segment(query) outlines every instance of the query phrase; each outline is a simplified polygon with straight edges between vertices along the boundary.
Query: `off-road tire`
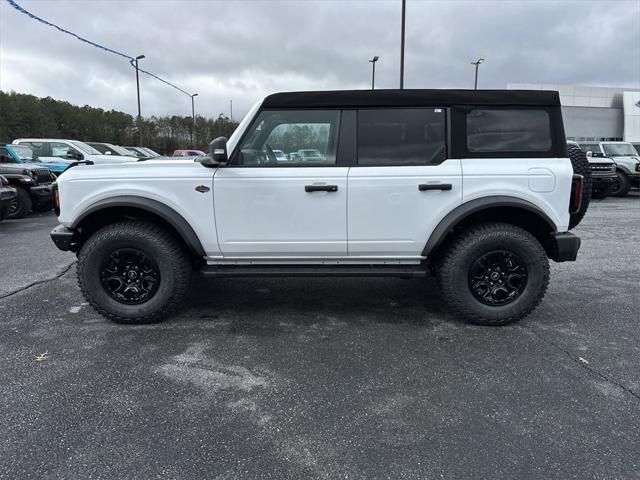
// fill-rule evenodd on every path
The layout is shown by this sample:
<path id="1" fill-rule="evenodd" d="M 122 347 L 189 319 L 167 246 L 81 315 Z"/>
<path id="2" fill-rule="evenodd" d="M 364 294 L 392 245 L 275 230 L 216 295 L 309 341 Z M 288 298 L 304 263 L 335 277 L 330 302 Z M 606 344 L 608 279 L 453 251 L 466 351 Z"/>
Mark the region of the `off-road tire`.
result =
<path id="1" fill-rule="evenodd" d="M 611 189 L 610 195 L 617 197 L 625 197 L 631 189 L 631 181 L 626 173 L 618 169 L 616 173 L 617 177 Z"/>
<path id="2" fill-rule="evenodd" d="M 568 145 L 567 147 L 568 153 L 573 169 L 574 174 L 582 175 L 584 179 L 584 187 L 581 208 L 575 213 L 570 215 L 569 229 L 572 229 L 580 223 L 586 214 L 592 194 L 592 174 L 586 154 L 578 147 L 574 145 Z"/>
<path id="3" fill-rule="evenodd" d="M 24 217 L 31 212 L 32 208 L 32 201 L 29 192 L 25 189 L 21 187 L 16 187 L 17 195 L 14 201 L 15 203 L 10 206 L 9 214 L 7 218 L 12 219 L 20 219 Z"/>
<path id="4" fill-rule="evenodd" d="M 78 284 L 85 298 L 99 314 L 117 323 L 134 324 L 153 323 L 161 320 L 173 311 L 181 303 L 188 292 L 192 273 L 192 263 L 184 247 L 177 238 L 165 229 L 152 223 L 137 221 L 124 221 L 109 225 L 95 232 L 83 245 L 78 255 L 77 274 Z M 135 305 L 129 305 L 118 301 L 111 296 L 103 286 L 100 277 L 103 262 L 113 251 L 124 248 L 136 248 L 156 262 L 160 275 L 159 285 L 153 296 L 143 303 Z"/>
<path id="5" fill-rule="evenodd" d="M 542 300 L 547 290 L 549 279 L 549 263 L 545 250 L 535 237 L 523 229 L 510 224 L 500 223 L 490 223 L 472 227 L 459 233 L 445 251 L 436 269 L 436 278 L 446 304 L 469 322 L 477 325 L 500 326 L 519 320 L 531 313 Z M 525 263 L 528 275 L 525 286 L 521 294 L 509 303 L 504 305 L 485 305 L 472 294 L 469 278 L 473 263 L 483 255 L 496 250 L 507 250 L 519 256 Z"/>

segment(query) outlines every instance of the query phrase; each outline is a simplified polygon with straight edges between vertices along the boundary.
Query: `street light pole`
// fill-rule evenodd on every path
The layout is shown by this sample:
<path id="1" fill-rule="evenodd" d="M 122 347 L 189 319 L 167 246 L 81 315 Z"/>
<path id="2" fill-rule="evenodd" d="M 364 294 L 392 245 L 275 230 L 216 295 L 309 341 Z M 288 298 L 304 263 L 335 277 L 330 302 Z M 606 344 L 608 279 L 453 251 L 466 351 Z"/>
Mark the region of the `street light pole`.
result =
<path id="1" fill-rule="evenodd" d="M 472 65 L 475 65 L 475 73 L 474 90 L 477 90 L 478 84 L 478 75 L 479 65 L 485 62 L 485 58 L 480 58 L 475 62 L 471 62 Z"/>
<path id="2" fill-rule="evenodd" d="M 406 0 L 402 0 L 401 26 L 401 41 L 400 64 L 400 89 L 404 89 L 404 61 L 405 39 L 405 22 L 406 4 Z"/>
<path id="3" fill-rule="evenodd" d="M 230 100 L 230 121 L 233 121 L 233 102 L 234 101 Z"/>
<path id="4" fill-rule="evenodd" d="M 376 63 L 379 59 L 379 57 L 378 56 L 374 56 L 369 62 L 372 63 L 372 90 L 374 90 L 375 86 L 375 67 Z"/>
<path id="5" fill-rule="evenodd" d="M 191 135 L 192 139 L 191 137 L 192 148 L 196 149 L 195 148 L 195 136 L 196 122 L 195 111 L 194 100 L 195 96 L 198 96 L 198 93 L 197 93 L 190 95 L 191 97 L 192 109 L 192 113 L 193 125 Z"/>
<path id="6" fill-rule="evenodd" d="M 140 95 L 139 78 L 139 74 L 138 61 L 145 58 L 145 55 L 140 55 L 135 58 L 136 79 L 137 95 L 138 117 L 137 119 L 138 121 L 139 146 L 142 146 L 142 139 L 141 116 L 141 108 Z"/>

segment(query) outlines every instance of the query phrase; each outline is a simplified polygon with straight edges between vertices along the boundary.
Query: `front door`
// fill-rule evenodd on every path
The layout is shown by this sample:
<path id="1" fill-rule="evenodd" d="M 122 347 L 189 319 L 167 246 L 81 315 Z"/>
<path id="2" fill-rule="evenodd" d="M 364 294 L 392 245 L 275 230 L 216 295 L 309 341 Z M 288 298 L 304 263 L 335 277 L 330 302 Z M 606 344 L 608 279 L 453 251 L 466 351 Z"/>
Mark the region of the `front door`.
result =
<path id="1" fill-rule="evenodd" d="M 345 256 L 347 252 L 347 179 L 348 167 L 337 166 L 337 142 L 340 119 L 340 110 L 315 110 L 301 111 L 266 110 L 261 112 L 246 133 L 227 165 L 218 169 L 214 177 L 214 199 L 216 227 L 220 249 L 225 257 L 284 257 Z"/>

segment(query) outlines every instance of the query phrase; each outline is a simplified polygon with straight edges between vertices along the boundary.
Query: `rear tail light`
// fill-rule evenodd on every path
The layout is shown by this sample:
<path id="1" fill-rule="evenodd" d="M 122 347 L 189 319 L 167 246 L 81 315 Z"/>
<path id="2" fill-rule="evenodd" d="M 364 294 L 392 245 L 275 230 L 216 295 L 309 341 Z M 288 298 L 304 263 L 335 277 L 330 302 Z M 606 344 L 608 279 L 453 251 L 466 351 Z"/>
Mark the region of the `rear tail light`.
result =
<path id="1" fill-rule="evenodd" d="M 584 189 L 584 178 L 582 175 L 574 174 L 572 180 L 571 193 L 570 198 L 569 213 L 573 214 L 579 211 L 581 207 Z"/>

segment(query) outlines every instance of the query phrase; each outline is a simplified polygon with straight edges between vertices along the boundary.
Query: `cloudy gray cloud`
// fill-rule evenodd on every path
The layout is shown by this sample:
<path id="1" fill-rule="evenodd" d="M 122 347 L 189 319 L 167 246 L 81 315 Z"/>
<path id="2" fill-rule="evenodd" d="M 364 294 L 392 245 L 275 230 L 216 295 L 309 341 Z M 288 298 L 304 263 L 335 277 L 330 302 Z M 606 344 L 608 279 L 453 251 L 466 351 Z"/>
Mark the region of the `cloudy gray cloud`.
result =
<path id="1" fill-rule="evenodd" d="M 381 56 L 376 71 L 376 87 L 397 89 L 399 73 L 399 42 L 400 0 L 321 1 L 289 0 L 225 1 L 65 1 L 17 0 L 23 7 L 82 36 L 131 55 L 146 54 L 141 65 L 189 91 L 199 93 L 196 110 L 210 116 L 229 111 L 229 99 L 233 99 L 236 116 L 243 114 L 255 100 L 273 91 L 317 89 L 369 88 L 371 71 L 367 60 L 374 55 Z M 487 59 L 480 72 L 481 88 L 505 88 L 507 83 L 542 83 L 640 87 L 640 1 L 431 1 L 407 0 L 405 88 L 471 88 L 474 68 L 468 63 L 481 56 Z M 0 0 L 0 90 L 10 90 L 136 113 L 134 71 L 124 59 L 102 52 L 30 19 Z M 190 114 L 190 98 L 144 75 L 141 79 L 143 114 Z"/>

